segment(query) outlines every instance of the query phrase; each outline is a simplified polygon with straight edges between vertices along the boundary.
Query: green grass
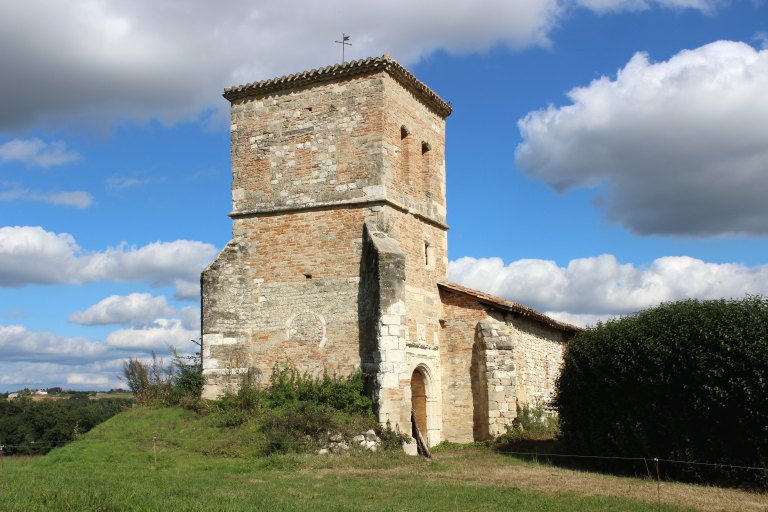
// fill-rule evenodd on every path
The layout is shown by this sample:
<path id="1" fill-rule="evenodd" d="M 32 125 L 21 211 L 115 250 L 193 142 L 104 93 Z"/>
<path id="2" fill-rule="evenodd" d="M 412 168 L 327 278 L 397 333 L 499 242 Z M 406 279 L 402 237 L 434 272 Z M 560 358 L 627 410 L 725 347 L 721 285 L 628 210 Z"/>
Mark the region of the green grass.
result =
<path id="1" fill-rule="evenodd" d="M 540 492 L 520 487 L 511 476 L 508 482 L 486 481 L 476 473 L 467 473 L 467 465 L 487 464 L 503 474 L 525 465 L 517 460 L 492 454 L 488 449 L 465 450 L 453 456 L 436 454 L 433 463 L 398 453 L 347 456 L 287 455 L 257 457 L 258 433 L 248 424 L 236 429 L 217 428 L 213 416 L 201 417 L 187 410 L 168 408 L 138 408 L 120 414 L 95 428 L 81 439 L 40 458 L 6 459 L 0 474 L 0 511 L 149 511 L 158 510 L 371 511 L 494 510 L 643 511 L 657 510 L 656 504 L 629 499 L 558 492 Z M 662 510 L 686 510 L 662 503 Z"/>

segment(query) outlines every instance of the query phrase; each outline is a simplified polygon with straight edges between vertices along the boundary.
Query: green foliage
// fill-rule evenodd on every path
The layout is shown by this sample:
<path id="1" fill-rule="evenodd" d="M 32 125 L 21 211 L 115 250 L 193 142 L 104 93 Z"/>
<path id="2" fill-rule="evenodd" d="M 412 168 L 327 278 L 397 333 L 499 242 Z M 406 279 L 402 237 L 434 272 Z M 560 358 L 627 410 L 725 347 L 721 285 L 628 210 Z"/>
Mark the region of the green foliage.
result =
<path id="1" fill-rule="evenodd" d="M 372 401 L 365 393 L 363 376 L 361 372 L 355 372 L 346 377 L 331 376 L 326 371 L 320 376 L 314 376 L 306 372 L 302 373 L 292 365 L 282 368 L 275 364 L 270 381 L 270 383 L 264 394 L 264 401 L 266 408 L 272 409 L 304 402 L 326 405 L 336 410 L 354 414 L 372 414 Z"/>
<path id="2" fill-rule="evenodd" d="M 190 355 L 180 355 L 174 347 L 170 347 L 173 357 L 172 362 L 174 369 L 174 375 L 170 397 L 170 402 L 174 404 L 179 404 L 183 406 L 193 408 L 200 397 L 205 383 L 205 379 L 202 372 L 202 361 L 200 352 Z"/>
<path id="3" fill-rule="evenodd" d="M 768 300 L 760 296 L 734 300 L 701 301 L 690 300 L 665 304 L 622 319 L 601 324 L 578 335 L 571 341 L 557 385 L 555 404 L 559 412 L 564 443 L 572 450 L 587 454 L 661 458 L 749 466 L 768 466 Z M 711 481 L 765 483 L 754 480 L 760 473 L 722 467 L 716 468 L 686 465 L 667 465 L 672 475 Z"/>
<path id="4" fill-rule="evenodd" d="M 498 444 L 507 444 L 514 441 L 532 439 L 552 439 L 558 436 L 560 432 L 559 427 L 559 422 L 557 414 L 541 405 L 535 406 L 525 404 L 522 406 L 517 405 L 517 415 L 513 421 L 506 427 L 506 432 L 496 440 Z"/>
<path id="5" fill-rule="evenodd" d="M 124 362 L 123 369 L 123 376 L 129 388 L 134 394 L 136 403 L 140 405 L 161 404 L 168 403 L 173 386 L 174 370 L 172 365 L 165 365 L 164 361 L 153 352 L 151 362 L 147 362 L 132 358 Z"/>
<path id="6" fill-rule="evenodd" d="M 401 451 L 403 444 L 411 441 L 411 437 L 399 431 L 399 429 L 393 429 L 389 420 L 388 419 L 384 427 L 377 426 L 375 429 L 381 441 L 382 450 Z"/>
<path id="7" fill-rule="evenodd" d="M 350 437 L 372 428 L 377 429 L 385 436 L 385 431 L 379 428 L 372 413 L 372 401 L 365 393 L 362 373 L 357 372 L 347 376 L 330 375 L 326 372 L 319 376 L 301 372 L 292 365 L 282 368 L 275 364 L 268 386 L 262 389 L 256 371 L 251 369 L 241 375 L 240 385 L 236 391 L 229 392 L 212 404 L 216 425 L 223 427 L 239 427 L 254 420 L 259 425 L 263 443 L 261 452 L 265 454 L 282 453 L 299 453 L 314 450 L 323 443 L 327 443 L 330 432 Z M 393 444 L 393 434 L 386 437 Z"/>
<path id="8" fill-rule="evenodd" d="M 130 405 L 130 401 L 122 399 L 87 400 L 74 399 L 64 400 L 49 400 L 33 401 L 26 397 L 7 401 L 0 401 L 0 441 L 4 446 L 4 453 L 8 455 L 40 455 L 71 441 Z"/>
<path id="9" fill-rule="evenodd" d="M 241 375 L 240 384 L 237 390 L 226 393 L 220 398 L 212 404 L 214 409 L 218 425 L 222 427 L 235 427 L 248 422 L 250 418 L 256 414 L 260 408 L 262 391 L 259 384 L 258 372 L 254 368 L 249 368 L 246 372 Z"/>
<path id="10" fill-rule="evenodd" d="M 171 364 L 165 365 L 164 360 L 152 352 L 152 357 L 149 362 L 131 358 L 124 362 L 123 369 L 123 378 L 133 394 L 138 405 L 180 405 L 192 409 L 197 408 L 205 381 L 202 372 L 202 361 L 200 352 L 190 355 L 180 355 L 174 347 L 170 347 L 172 358 Z"/>

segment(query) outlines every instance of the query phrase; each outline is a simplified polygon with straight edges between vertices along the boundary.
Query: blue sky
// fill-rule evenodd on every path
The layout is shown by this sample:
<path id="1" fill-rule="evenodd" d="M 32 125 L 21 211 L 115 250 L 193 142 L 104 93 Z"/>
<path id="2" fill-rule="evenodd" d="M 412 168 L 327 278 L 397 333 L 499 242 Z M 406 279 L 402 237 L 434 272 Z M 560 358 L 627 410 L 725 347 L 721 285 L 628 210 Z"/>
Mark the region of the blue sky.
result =
<path id="1" fill-rule="evenodd" d="M 337 40 L 343 31 L 353 36 L 348 60 L 389 53 L 455 107 L 447 122 L 447 152 L 450 279 L 530 306 L 581 326 L 674 299 L 731 297 L 768 293 L 768 201 L 768 28 L 768 4 L 761 1 L 675 0 L 577 0 L 442 2 L 248 2 L 178 4 L 169 0 L 130 2 L 5 0 L 0 6 L 0 44 L 13 50 L 0 53 L 0 359 L 0 390 L 57 386 L 75 389 L 116 388 L 123 359 L 167 352 L 169 344 L 188 350 L 199 329 L 199 272 L 229 239 L 230 181 L 228 103 L 220 96 L 224 87 L 332 64 L 341 60 Z"/>

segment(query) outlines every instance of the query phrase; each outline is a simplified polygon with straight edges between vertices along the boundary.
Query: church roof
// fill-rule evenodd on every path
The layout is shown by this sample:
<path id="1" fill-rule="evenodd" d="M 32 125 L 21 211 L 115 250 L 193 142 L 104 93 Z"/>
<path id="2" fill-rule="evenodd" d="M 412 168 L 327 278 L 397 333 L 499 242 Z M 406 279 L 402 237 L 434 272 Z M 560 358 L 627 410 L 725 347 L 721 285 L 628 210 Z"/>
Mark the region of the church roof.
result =
<path id="1" fill-rule="evenodd" d="M 373 57 L 301 72 L 242 85 L 225 88 L 223 96 L 230 101 L 252 96 L 258 96 L 286 89 L 305 86 L 324 82 L 335 81 L 355 76 L 384 71 L 442 116 L 447 117 L 452 111 L 452 107 L 395 60 L 385 54 L 380 57 Z"/>
<path id="2" fill-rule="evenodd" d="M 498 297 L 453 283 L 449 282 L 438 282 L 439 288 L 452 292 L 468 295 L 482 303 L 502 310 L 512 312 L 539 322 L 550 327 L 575 334 L 582 331 L 582 328 L 563 322 L 558 321 L 532 308 Z"/>

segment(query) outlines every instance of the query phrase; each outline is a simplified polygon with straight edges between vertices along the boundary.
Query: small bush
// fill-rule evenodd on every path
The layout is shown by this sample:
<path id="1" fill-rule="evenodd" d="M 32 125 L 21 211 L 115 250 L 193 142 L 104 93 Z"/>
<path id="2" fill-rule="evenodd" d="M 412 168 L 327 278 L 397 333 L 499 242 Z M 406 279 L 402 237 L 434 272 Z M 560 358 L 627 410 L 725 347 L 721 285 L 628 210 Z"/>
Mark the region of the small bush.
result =
<path id="1" fill-rule="evenodd" d="M 320 446 L 327 444 L 330 433 L 339 434 L 348 438 L 372 428 L 377 429 L 384 445 L 394 444 L 399 437 L 395 433 L 379 427 L 372 413 L 372 400 L 365 395 L 362 373 L 358 372 L 342 377 L 330 375 L 326 372 L 319 376 L 301 372 L 292 365 L 283 368 L 275 365 L 269 383 L 265 388 L 261 387 L 256 370 L 250 369 L 242 375 L 240 385 L 236 391 L 229 391 L 211 406 L 217 426 L 236 427 L 244 424 L 256 417 L 263 438 L 260 442 L 263 454 L 284 453 L 299 453 L 316 450 Z M 396 446 L 401 447 L 402 440 Z"/>
<path id="2" fill-rule="evenodd" d="M 361 372 L 355 372 L 346 377 L 331 376 L 325 371 L 321 376 L 316 377 L 306 372 L 302 373 L 292 365 L 282 368 L 275 364 L 270 380 L 270 384 L 264 393 L 265 408 L 273 409 L 288 405 L 304 402 L 327 405 L 336 410 L 356 414 L 372 414 L 372 401 L 365 393 L 363 376 Z"/>
<path id="3" fill-rule="evenodd" d="M 200 352 L 187 356 L 179 354 L 174 347 L 170 347 L 172 355 L 172 362 L 166 366 L 163 359 L 153 352 L 150 362 L 131 358 L 123 363 L 123 378 L 134 395 L 136 405 L 181 405 L 187 408 L 196 409 L 198 404 L 205 381 L 202 372 L 202 362 Z"/>
<path id="4" fill-rule="evenodd" d="M 388 419 L 384 427 L 379 426 L 375 429 L 379 438 L 381 439 L 381 446 L 384 451 L 393 450 L 402 450 L 403 443 L 408 443 L 411 439 L 411 437 L 399 431 L 399 429 L 393 429 L 389 420 Z"/>
<path id="5" fill-rule="evenodd" d="M 497 441 L 497 443 L 505 444 L 517 440 L 540 439 L 553 439 L 559 435 L 559 423 L 557 414 L 541 405 L 535 406 L 525 404 L 522 406 L 517 405 L 517 415 L 514 420 L 510 424 L 506 426 L 506 431 Z"/>
<path id="6" fill-rule="evenodd" d="M 133 393 L 137 405 L 163 404 L 168 403 L 172 391 L 174 376 L 174 370 L 172 365 L 165 365 L 163 359 L 158 357 L 153 351 L 151 361 L 147 362 L 132 358 L 124 362 L 123 369 L 123 376 L 129 388 Z"/>

